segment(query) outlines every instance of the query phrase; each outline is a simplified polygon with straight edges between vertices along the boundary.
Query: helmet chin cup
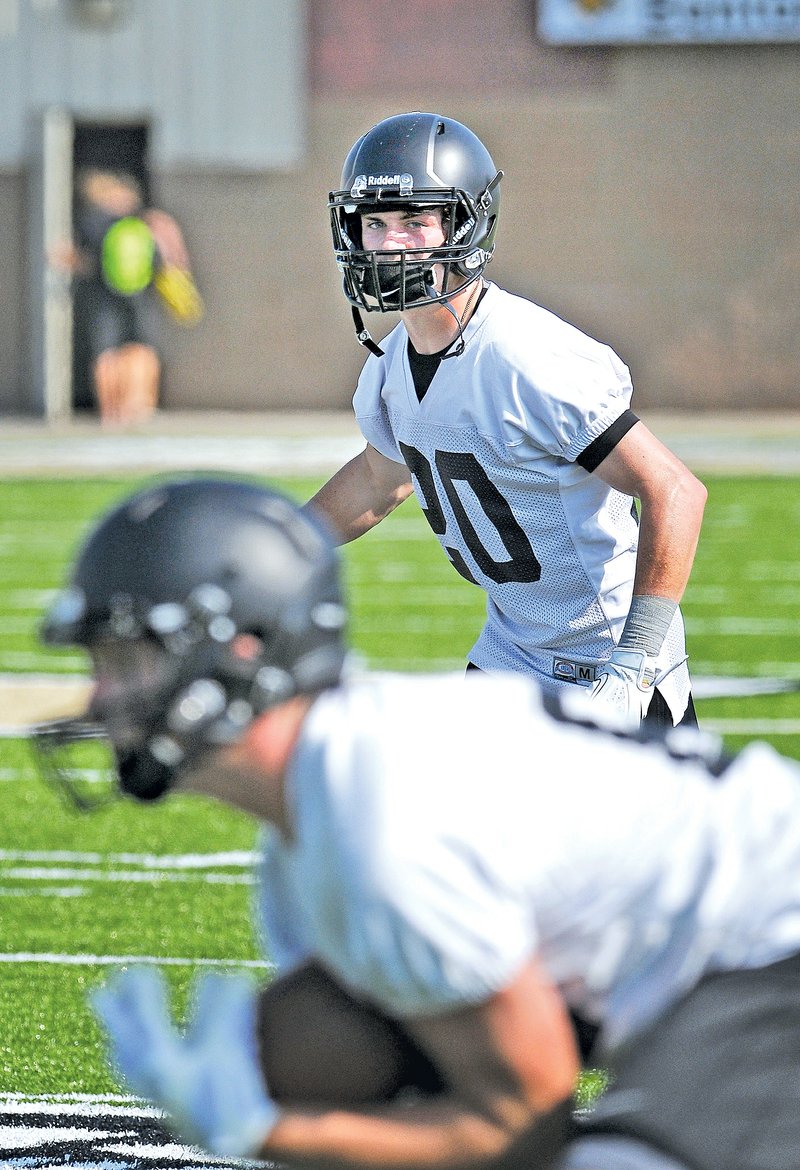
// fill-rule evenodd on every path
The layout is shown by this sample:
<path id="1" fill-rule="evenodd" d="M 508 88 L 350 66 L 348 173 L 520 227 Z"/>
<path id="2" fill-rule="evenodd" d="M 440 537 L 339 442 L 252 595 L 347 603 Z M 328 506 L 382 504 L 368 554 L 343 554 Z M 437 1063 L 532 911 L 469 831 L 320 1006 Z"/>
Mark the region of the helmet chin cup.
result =
<path id="1" fill-rule="evenodd" d="M 434 266 L 429 261 L 408 260 L 404 254 L 399 254 L 399 259 L 390 261 L 381 258 L 381 253 L 367 253 L 371 261 L 364 267 L 361 279 L 361 290 L 364 300 L 362 307 L 371 307 L 380 312 L 400 311 L 422 304 L 429 304 L 436 296 Z"/>
<path id="2" fill-rule="evenodd" d="M 138 751 L 129 751 L 118 755 L 117 759 L 119 786 L 121 791 L 141 801 L 152 801 L 160 798 L 173 786 L 176 776 L 176 768 L 160 761 L 154 757 L 147 747 Z"/>

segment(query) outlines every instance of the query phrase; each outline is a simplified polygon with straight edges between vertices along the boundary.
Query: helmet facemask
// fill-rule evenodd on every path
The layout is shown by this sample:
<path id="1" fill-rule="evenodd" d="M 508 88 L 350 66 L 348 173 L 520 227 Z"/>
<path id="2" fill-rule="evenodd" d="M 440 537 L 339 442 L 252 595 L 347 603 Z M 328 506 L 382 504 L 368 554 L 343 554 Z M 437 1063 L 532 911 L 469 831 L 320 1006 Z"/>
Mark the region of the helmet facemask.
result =
<path id="1" fill-rule="evenodd" d="M 329 205 L 336 263 L 342 273 L 344 293 L 351 305 L 368 312 L 401 311 L 447 301 L 460 293 L 480 275 L 490 260 L 492 252 L 482 247 L 481 242 L 494 235 L 491 189 L 501 180 L 499 172 L 476 202 L 465 190 L 411 189 L 407 198 L 399 198 L 397 189 L 370 191 L 358 197 L 359 188 L 330 193 Z M 362 247 L 361 216 L 371 212 L 440 207 L 445 240 L 441 246 L 428 249 L 367 250 Z"/>
<path id="2" fill-rule="evenodd" d="M 31 734 L 30 743 L 38 772 L 49 785 L 75 809 L 81 812 L 93 811 L 119 799 L 121 792 L 119 784 L 119 761 L 102 725 L 92 722 L 86 715 L 49 721 L 34 728 Z"/>

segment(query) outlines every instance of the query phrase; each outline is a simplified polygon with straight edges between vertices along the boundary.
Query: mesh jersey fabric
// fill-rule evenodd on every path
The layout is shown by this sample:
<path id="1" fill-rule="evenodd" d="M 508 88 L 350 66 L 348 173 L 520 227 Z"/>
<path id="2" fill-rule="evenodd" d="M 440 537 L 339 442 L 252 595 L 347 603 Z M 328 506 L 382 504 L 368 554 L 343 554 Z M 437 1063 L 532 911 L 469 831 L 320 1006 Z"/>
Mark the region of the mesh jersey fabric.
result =
<path id="1" fill-rule="evenodd" d="M 575 460 L 630 409 L 632 386 L 628 369 L 613 351 L 541 307 L 491 284 L 466 328 L 464 353 L 442 362 L 421 402 L 417 398 L 408 359 L 406 330 L 401 323 L 381 342 L 386 356 L 366 359 L 352 403 L 363 437 L 386 457 L 409 466 L 417 496 L 434 533 L 457 570 L 487 592 L 487 621 L 469 657 L 481 669 L 532 672 L 541 685 L 554 690 L 576 680 L 591 684 L 595 665 L 607 658 L 619 638 L 630 606 L 638 540 L 638 524 L 631 497 L 613 490 Z M 685 711 L 690 689 L 682 615 L 678 610 L 657 661 L 660 673 L 673 669 L 660 687 L 677 723 Z"/>

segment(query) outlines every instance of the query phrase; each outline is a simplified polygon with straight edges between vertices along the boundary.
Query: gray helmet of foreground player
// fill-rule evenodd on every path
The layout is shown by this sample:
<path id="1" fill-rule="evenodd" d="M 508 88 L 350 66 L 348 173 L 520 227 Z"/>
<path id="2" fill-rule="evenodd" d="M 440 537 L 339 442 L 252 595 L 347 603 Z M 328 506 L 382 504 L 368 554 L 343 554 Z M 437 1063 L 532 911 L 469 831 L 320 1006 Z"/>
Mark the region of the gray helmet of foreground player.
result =
<path id="1" fill-rule="evenodd" d="M 41 726 L 37 746 L 52 749 L 91 736 L 93 722 L 124 727 L 131 746 L 115 745 L 120 789 L 142 800 L 157 798 L 171 788 L 182 768 L 211 749 L 236 739 L 258 714 L 296 694 L 313 694 L 337 683 L 344 662 L 346 612 L 341 599 L 337 553 L 326 532 L 304 511 L 275 491 L 243 481 L 196 479 L 161 484 L 135 494 L 109 513 L 89 537 L 77 557 L 68 587 L 56 600 L 42 627 L 43 640 L 52 645 L 77 645 L 94 652 L 110 645 L 128 663 L 145 651 L 151 656 L 136 689 L 104 701 L 96 690 L 85 717 Z"/>
<path id="2" fill-rule="evenodd" d="M 502 174 L 477 136 L 461 123 L 434 113 L 413 112 L 384 119 L 361 137 L 350 150 L 343 168 L 340 190 L 330 193 L 329 206 L 336 260 L 342 274 L 345 297 L 358 310 L 385 312 L 403 310 L 449 300 L 481 274 L 493 255 L 500 206 L 499 185 Z M 376 210 L 406 209 L 410 207 L 441 208 L 445 243 L 426 253 L 400 249 L 392 253 L 369 251 L 362 248 L 361 215 Z"/>

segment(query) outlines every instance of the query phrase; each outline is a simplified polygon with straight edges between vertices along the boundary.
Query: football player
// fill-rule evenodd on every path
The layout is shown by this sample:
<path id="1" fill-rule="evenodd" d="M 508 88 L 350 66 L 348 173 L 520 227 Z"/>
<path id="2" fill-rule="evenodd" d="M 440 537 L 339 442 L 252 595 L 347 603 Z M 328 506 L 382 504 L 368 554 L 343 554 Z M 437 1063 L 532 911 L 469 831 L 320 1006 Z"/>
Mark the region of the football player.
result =
<path id="1" fill-rule="evenodd" d="M 366 448 L 336 474 L 311 500 L 343 542 L 358 538 L 415 491 L 426 517 L 457 572 L 487 591 L 487 621 L 469 655 L 470 667 L 525 672 L 550 691 L 581 684 L 638 725 L 641 717 L 665 725 L 696 723 L 679 606 L 693 563 L 706 496 L 704 485 L 647 429 L 631 408 L 632 385 L 628 369 L 612 350 L 539 306 L 501 289 L 484 277 L 497 240 L 501 174 L 483 144 L 465 125 L 439 114 L 417 112 L 386 118 L 357 140 L 345 161 L 339 189 L 328 198 L 336 257 L 360 341 L 370 350 L 354 396 L 355 412 Z M 362 312 L 399 312 L 400 322 L 378 346 L 364 327 Z"/>
<path id="2" fill-rule="evenodd" d="M 696 731 L 671 730 L 651 740 L 589 725 L 596 708 L 578 689 L 548 696 L 524 674 L 347 677 L 344 612 L 335 547 L 312 515 L 268 489 L 240 481 L 198 479 L 158 484 L 123 501 L 89 535 L 43 629 L 49 644 L 84 646 L 93 662 L 94 686 L 87 718 L 40 731 L 40 741 L 65 744 L 100 727 L 114 745 L 120 790 L 146 801 L 177 791 L 205 793 L 257 816 L 265 825 L 259 916 L 270 954 L 286 977 L 309 963 L 403 1030 L 438 1075 L 437 1091 L 344 1103 L 333 1064 L 329 1100 L 274 1094 L 263 1069 L 281 1064 L 258 1055 L 256 991 L 241 977 L 211 975 L 201 981 L 186 1034 L 172 1023 L 163 982 L 152 969 L 130 968 L 94 994 L 94 1006 L 108 1033 L 114 1062 L 132 1089 L 164 1109 L 178 1134 L 223 1157 L 255 1156 L 283 1165 L 442 1170 L 521 1165 L 562 1170 L 795 1170 L 800 1140 L 800 767 L 756 743 L 730 763 Z M 572 1094 L 579 1066 L 569 1009 L 599 1027 L 598 1057 L 612 1072 L 612 1085 L 587 1117 L 572 1119 Z M 312 1043 L 304 1059 L 315 1067 L 322 1054 Z"/>

